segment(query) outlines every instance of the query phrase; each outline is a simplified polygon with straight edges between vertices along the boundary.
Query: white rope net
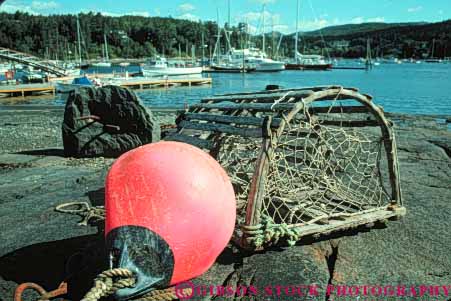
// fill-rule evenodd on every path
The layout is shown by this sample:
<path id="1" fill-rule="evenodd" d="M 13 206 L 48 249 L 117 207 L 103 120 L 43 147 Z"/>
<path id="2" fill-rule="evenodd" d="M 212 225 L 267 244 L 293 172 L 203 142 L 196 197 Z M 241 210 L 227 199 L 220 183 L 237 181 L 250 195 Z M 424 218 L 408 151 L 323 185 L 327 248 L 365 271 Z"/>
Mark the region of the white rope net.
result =
<path id="1" fill-rule="evenodd" d="M 385 171 L 382 171 L 381 162 L 385 154 L 381 135 L 375 135 L 375 131 L 337 126 L 327 126 L 309 117 L 300 120 L 291 122 L 280 137 L 272 140 L 272 152 L 270 153 L 269 166 L 261 215 L 272 220 L 274 224 L 305 225 L 316 223 L 323 224 L 334 218 L 340 218 L 377 210 L 388 205 L 390 201 L 384 182 Z"/>

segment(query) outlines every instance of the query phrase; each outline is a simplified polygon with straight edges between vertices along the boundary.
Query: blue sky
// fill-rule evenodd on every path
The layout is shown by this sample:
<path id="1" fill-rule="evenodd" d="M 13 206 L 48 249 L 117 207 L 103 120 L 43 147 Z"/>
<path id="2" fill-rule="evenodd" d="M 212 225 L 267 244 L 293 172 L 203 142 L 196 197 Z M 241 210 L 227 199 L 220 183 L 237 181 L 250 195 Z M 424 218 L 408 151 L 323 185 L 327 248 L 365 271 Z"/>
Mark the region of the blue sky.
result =
<path id="1" fill-rule="evenodd" d="M 401 22 L 422 21 L 433 22 L 451 19 L 451 0 L 429 0 L 425 1 L 411 0 L 300 0 L 301 10 L 299 28 L 303 31 L 315 30 L 327 26 L 352 23 L 375 22 Z M 114 0 L 101 0 L 97 1 L 89 0 L 7 0 L 4 4 L 0 6 L 0 11 L 14 12 L 20 10 L 36 14 L 72 13 L 92 11 L 99 12 L 106 15 L 117 16 L 127 14 L 149 16 L 169 16 L 194 20 L 216 20 L 218 9 L 220 24 L 228 20 L 228 0 L 140 0 L 130 0 L 126 1 Z M 251 26 L 251 30 L 255 32 L 261 32 L 261 21 L 263 2 L 266 6 L 266 25 L 265 30 L 269 31 L 273 28 L 285 33 L 294 32 L 296 23 L 296 0 L 230 0 L 231 6 L 231 17 L 232 23 L 247 21 Z"/>

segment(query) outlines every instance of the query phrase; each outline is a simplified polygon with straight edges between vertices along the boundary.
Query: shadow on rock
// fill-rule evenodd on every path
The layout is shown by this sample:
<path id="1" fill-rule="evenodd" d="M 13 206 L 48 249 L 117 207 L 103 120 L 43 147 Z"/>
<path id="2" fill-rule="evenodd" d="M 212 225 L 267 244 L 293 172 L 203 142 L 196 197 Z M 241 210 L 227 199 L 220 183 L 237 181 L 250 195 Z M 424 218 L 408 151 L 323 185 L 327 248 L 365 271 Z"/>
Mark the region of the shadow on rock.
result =
<path id="1" fill-rule="evenodd" d="M 68 292 L 67 297 L 72 300 L 80 300 L 83 296 L 91 287 L 94 279 L 97 274 L 107 268 L 106 253 L 102 234 L 97 234 L 56 241 L 37 244 L 20 249 L 6 255 L 0 258 L 0 277 L 7 281 L 19 284 L 26 282 L 33 282 L 38 284 L 48 291 L 55 290 L 64 279 L 68 282 Z M 0 292 L 3 295 L 7 295 L 12 296 L 15 287 L 10 287 L 7 292 Z"/>
<path id="2" fill-rule="evenodd" d="M 93 207 L 94 206 L 104 206 L 105 202 L 105 188 L 102 187 L 102 188 L 95 190 L 90 191 L 86 194 L 88 197 Z"/>
<path id="3" fill-rule="evenodd" d="M 41 156 L 51 156 L 64 157 L 64 151 L 63 149 L 59 149 L 53 148 L 51 149 L 45 149 L 31 150 L 23 151 L 15 153 L 16 154 L 26 155 Z"/>

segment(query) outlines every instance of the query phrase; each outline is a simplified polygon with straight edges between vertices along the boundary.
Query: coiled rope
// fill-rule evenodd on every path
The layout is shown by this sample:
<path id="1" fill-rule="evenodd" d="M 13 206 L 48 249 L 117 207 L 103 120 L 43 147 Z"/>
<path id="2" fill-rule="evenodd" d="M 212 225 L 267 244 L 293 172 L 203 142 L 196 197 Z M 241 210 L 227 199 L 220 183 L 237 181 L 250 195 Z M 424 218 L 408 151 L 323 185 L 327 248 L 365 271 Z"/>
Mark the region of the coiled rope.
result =
<path id="1" fill-rule="evenodd" d="M 105 210 L 104 206 L 99 206 L 91 207 L 89 203 L 85 202 L 80 202 L 74 201 L 76 202 L 70 202 L 62 204 L 56 206 L 55 211 L 68 214 L 75 214 L 80 216 L 84 219 L 77 224 L 80 226 L 87 226 L 91 221 L 95 222 L 100 221 L 105 219 Z"/>
<path id="2" fill-rule="evenodd" d="M 104 271 L 97 276 L 94 281 L 94 286 L 86 294 L 81 301 L 97 301 L 102 298 L 114 294 L 117 290 L 125 288 L 130 288 L 134 286 L 136 282 L 136 278 L 133 272 L 127 269 L 119 268 Z M 191 296 L 192 292 L 192 288 L 186 288 L 176 291 L 175 287 L 171 287 L 166 289 L 152 291 L 134 300 L 143 301 L 171 301 L 179 298 L 183 296 Z"/>

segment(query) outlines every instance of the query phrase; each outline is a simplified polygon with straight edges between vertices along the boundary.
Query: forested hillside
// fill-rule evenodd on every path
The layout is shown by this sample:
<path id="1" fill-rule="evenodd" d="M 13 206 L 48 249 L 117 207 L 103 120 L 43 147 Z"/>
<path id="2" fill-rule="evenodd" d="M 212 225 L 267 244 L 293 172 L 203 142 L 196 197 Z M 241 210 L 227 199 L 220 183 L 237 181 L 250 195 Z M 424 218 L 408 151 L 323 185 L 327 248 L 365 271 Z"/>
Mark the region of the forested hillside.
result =
<path id="1" fill-rule="evenodd" d="M 91 13 L 79 15 L 82 40 L 82 56 L 88 59 L 96 59 L 102 56 L 103 38 L 106 34 L 109 48 L 110 57 L 133 58 L 151 57 L 157 54 L 164 54 L 168 56 L 191 55 L 193 46 L 197 56 L 201 55 L 203 49 L 207 57 L 213 52 L 216 44 L 217 26 L 215 22 L 196 22 L 171 18 L 130 16 L 114 17 Z M 435 40 L 435 57 L 451 57 L 451 20 L 443 22 L 430 24 L 416 23 L 401 23 L 397 24 L 371 23 L 356 25 L 345 25 L 326 28 L 320 31 L 300 34 L 300 51 L 306 53 L 320 53 L 343 57 L 360 57 L 365 55 L 367 39 L 370 39 L 374 56 L 393 56 L 403 58 L 418 57 L 418 58 L 431 56 L 432 41 Z M 74 59 L 77 55 L 77 19 L 75 15 L 63 15 L 41 16 L 17 12 L 16 14 L 0 13 L 0 46 L 31 53 L 47 58 Z M 266 52 L 273 56 L 293 56 L 294 35 L 284 36 L 278 48 L 280 33 L 267 33 Z M 242 23 L 229 28 L 231 45 L 237 48 L 251 44 L 258 47 L 262 47 L 261 38 L 257 36 L 249 36 L 246 32 L 246 25 Z M 226 47 L 226 41 L 223 32 L 220 47 L 224 51 Z"/>

